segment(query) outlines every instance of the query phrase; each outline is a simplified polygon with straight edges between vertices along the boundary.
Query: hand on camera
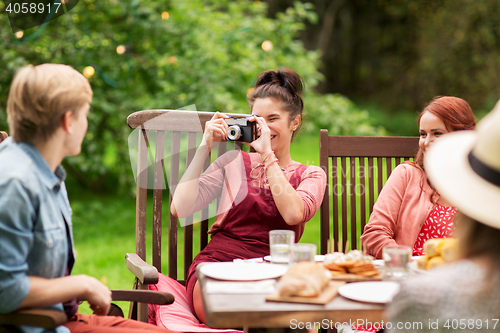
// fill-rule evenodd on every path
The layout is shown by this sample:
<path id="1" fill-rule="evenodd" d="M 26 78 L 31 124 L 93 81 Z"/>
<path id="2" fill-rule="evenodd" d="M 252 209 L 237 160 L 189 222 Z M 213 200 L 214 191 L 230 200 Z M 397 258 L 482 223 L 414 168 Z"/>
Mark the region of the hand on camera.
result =
<path id="1" fill-rule="evenodd" d="M 216 144 L 223 140 L 225 140 L 227 136 L 227 132 L 228 126 L 224 119 L 230 118 L 229 116 L 216 112 L 209 122 L 205 122 L 205 130 L 203 135 L 203 139 L 207 145 Z"/>
<path id="2" fill-rule="evenodd" d="M 257 139 L 250 143 L 244 143 L 249 145 L 255 149 L 257 153 L 261 154 L 267 154 L 272 151 L 271 144 L 271 132 L 264 118 L 253 115 L 255 116 L 248 118 L 249 121 L 255 121 L 257 124 L 256 128 L 257 134 L 256 132 Z"/>

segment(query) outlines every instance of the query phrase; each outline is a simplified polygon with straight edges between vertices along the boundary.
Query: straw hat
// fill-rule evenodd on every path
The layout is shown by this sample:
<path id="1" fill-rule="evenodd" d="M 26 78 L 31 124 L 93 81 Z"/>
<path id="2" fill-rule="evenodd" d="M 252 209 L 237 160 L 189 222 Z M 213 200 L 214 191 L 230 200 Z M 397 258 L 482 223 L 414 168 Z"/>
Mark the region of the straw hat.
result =
<path id="1" fill-rule="evenodd" d="M 480 121 L 475 130 L 471 131 L 460 131 L 447 134 L 431 145 L 424 159 L 425 170 L 432 184 L 446 200 L 453 204 L 459 211 L 476 220 L 492 227 L 500 229 L 500 100 L 493 110 Z"/>

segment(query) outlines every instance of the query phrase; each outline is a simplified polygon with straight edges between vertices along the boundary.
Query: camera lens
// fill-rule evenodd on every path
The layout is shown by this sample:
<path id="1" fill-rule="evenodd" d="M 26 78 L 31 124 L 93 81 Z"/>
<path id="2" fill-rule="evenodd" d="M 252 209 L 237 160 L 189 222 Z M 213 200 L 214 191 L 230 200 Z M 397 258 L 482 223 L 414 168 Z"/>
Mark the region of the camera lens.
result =
<path id="1" fill-rule="evenodd" d="M 229 127 L 228 128 L 228 137 L 229 139 L 234 141 L 239 139 L 241 136 L 241 130 L 239 126 L 237 125 L 233 125 Z"/>

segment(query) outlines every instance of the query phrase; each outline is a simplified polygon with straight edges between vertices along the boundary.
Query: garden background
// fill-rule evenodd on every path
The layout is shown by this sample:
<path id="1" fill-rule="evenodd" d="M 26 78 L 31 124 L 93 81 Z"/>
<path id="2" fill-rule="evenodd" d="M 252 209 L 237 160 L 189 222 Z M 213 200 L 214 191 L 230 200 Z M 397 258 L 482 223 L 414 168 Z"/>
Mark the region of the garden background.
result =
<path id="1" fill-rule="evenodd" d="M 81 155 L 64 160 L 68 176 L 67 184 L 72 206 L 77 259 L 74 272 L 96 276 L 111 288 L 130 288 L 134 277 L 125 268 L 124 253 L 134 251 L 135 223 L 135 187 L 128 154 L 127 138 L 131 131 L 126 124 L 126 117 L 134 111 L 146 109 L 175 109 L 194 104 L 198 110 L 243 113 L 248 111 L 245 97 L 260 72 L 272 68 L 289 67 L 296 70 L 306 82 L 304 125 L 292 148 L 292 158 L 305 164 L 319 164 L 319 128 L 327 128 L 332 135 L 418 135 L 416 116 L 426 102 L 438 95 L 460 96 L 470 103 L 478 118 L 490 110 L 499 97 L 500 51 L 500 26 L 497 19 L 500 13 L 500 2 L 484 0 L 441 0 L 437 1 L 397 0 L 315 0 L 307 2 L 284 0 L 253 1 L 243 0 L 126 0 L 84 0 L 62 17 L 38 27 L 13 33 L 4 10 L 11 1 L 0 1 L 0 130 L 7 130 L 5 108 L 9 87 L 16 70 L 25 65 L 52 62 L 70 65 L 87 76 L 94 92 L 88 130 Z M 308 225 L 302 241 L 319 244 L 319 213 Z"/>

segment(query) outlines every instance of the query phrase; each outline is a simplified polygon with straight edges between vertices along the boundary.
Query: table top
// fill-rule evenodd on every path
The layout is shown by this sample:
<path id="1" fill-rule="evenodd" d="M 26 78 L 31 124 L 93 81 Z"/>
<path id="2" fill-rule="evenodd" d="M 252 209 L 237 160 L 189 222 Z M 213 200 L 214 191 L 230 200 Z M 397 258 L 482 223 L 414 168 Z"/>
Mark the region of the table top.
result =
<path id="1" fill-rule="evenodd" d="M 367 322 L 378 323 L 385 319 L 385 306 L 381 304 L 364 303 L 350 300 L 338 295 L 332 301 L 323 305 L 276 302 L 266 301 L 267 292 L 235 293 L 207 292 L 207 283 L 226 283 L 206 276 L 199 269 L 201 265 L 199 265 L 196 272 L 200 285 L 206 313 L 207 323 L 210 327 L 218 328 L 255 327 L 263 328 L 272 327 L 292 327 L 300 323 L 319 322 L 330 327 L 335 327 L 335 323 L 347 323 L 363 325 Z"/>

